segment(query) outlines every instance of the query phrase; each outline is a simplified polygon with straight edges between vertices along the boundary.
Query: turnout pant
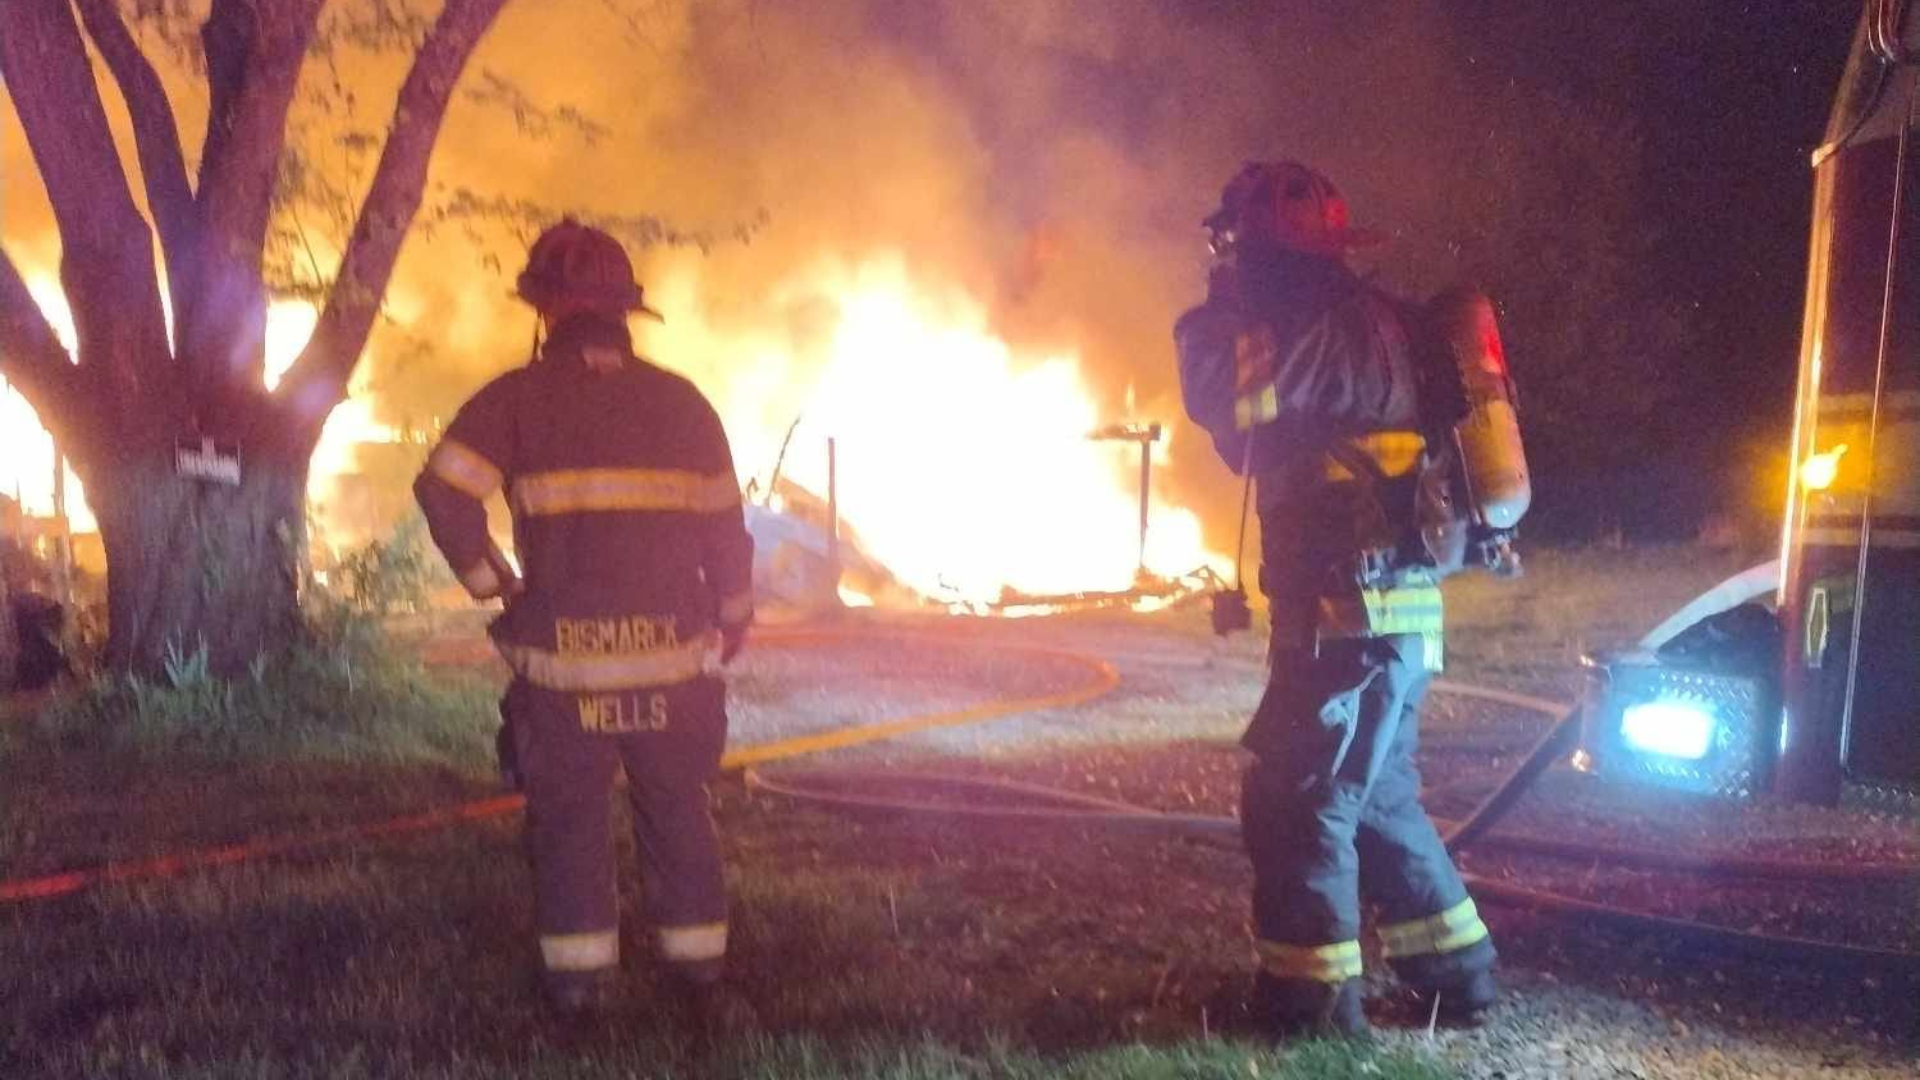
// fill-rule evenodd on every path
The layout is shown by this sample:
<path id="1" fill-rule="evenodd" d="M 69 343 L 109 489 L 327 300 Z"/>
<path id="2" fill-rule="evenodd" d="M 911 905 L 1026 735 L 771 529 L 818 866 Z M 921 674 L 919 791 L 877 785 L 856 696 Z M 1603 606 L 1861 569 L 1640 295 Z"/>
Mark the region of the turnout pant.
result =
<path id="1" fill-rule="evenodd" d="M 693 982 L 718 979 L 727 943 L 727 907 L 718 839 L 708 808 L 707 782 L 717 771 L 726 736 L 723 683 L 703 677 L 671 688 L 592 692 L 564 692 L 539 688 L 516 678 L 501 705 L 527 800 L 526 840 L 535 880 L 537 929 L 544 967 L 551 979 L 591 975 L 618 965 L 618 893 L 608 799 L 617 774 L 624 768 L 640 864 L 645 911 L 656 933 L 659 954 Z"/>
<path id="2" fill-rule="evenodd" d="M 1420 634 L 1324 641 L 1317 656 L 1306 650 L 1275 651 L 1269 684 L 1243 742 L 1257 757 L 1246 774 L 1242 795 L 1242 827 L 1255 875 L 1253 915 L 1263 973 L 1292 984 L 1337 984 L 1361 974 L 1360 909 L 1362 891 L 1381 908 L 1380 937 L 1387 960 L 1406 981 L 1422 989 L 1447 989 L 1492 966 L 1496 953 L 1471 899 L 1420 801 L 1420 780 L 1413 760 L 1418 738 L 1418 710 L 1430 680 Z"/>

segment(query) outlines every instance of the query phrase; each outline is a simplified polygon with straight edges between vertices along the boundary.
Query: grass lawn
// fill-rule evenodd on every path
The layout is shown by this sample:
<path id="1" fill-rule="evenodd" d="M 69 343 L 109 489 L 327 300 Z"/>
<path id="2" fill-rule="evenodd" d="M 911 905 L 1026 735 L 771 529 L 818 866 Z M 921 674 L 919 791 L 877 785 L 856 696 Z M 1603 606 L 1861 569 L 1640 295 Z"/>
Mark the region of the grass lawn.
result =
<path id="1" fill-rule="evenodd" d="M 544 1012 L 537 992 L 529 884 L 515 815 L 458 827 L 0 906 L 0 970 L 7 981 L 0 1021 L 0 1077 L 838 1077 L 917 1078 L 1346 1076 L 1411 1080 L 1448 1075 L 1437 1056 L 1405 1049 L 1318 1043 L 1279 1050 L 1261 1043 L 1233 1015 L 1246 983 L 1243 858 L 1214 847 L 1087 831 L 858 820 L 810 813 L 758 798 L 728 779 L 715 792 L 733 871 L 735 976 L 764 1019 L 767 1035 L 710 1049 L 688 1038 L 672 1001 L 660 992 L 643 925 L 625 927 L 626 973 L 605 1023 L 571 1027 Z M 378 647 L 328 664 L 298 657 L 230 685 L 190 676 L 180 690 L 103 686 L 55 704 L 51 716 L 0 718 L 0 880 L 389 816 L 491 794 L 492 688 L 469 679 L 426 676 Z M 638 910 L 631 851 L 622 850 L 627 912 Z"/>
<path id="2" fill-rule="evenodd" d="M 1318 1043 L 1276 1051 L 1245 1029 L 1244 857 L 1209 845 L 1067 827 L 1036 828 L 826 816 L 761 799 L 726 780 L 715 800 L 735 875 L 734 972 L 770 1034 L 716 1049 L 695 1045 L 657 985 L 642 925 L 626 927 L 626 974 L 606 1023 L 574 1028 L 547 1016 L 537 998 L 528 875 L 518 842 L 519 816 L 158 880 L 107 885 L 58 899 L 1 906 L 0 1076 L 255 1077 L 1189 1077 L 1441 1077 L 1446 1061 L 1405 1037 L 1378 1048 Z M 427 676 L 379 646 L 286 662 L 232 685 L 191 678 L 179 692 L 109 687 L 58 704 L 52 721 L 0 720 L 0 880 L 403 814 L 491 794 L 492 687 L 474 678 Z M 1520 583 L 1450 583 L 1451 665 L 1458 676 L 1532 688 L 1562 688 L 1579 651 L 1635 637 L 1671 608 L 1748 560 L 1680 551 L 1540 553 Z M 626 911 L 637 911 L 631 851 L 623 851 Z"/>
<path id="3" fill-rule="evenodd" d="M 1525 550 L 1526 571 L 1518 580 L 1506 581 L 1479 574 L 1461 575 L 1446 582 L 1448 674 L 1505 688 L 1571 691 L 1583 652 L 1630 644 L 1700 593 L 1735 573 L 1774 557 L 1772 551 L 1748 552 L 1673 546 L 1635 549 Z"/>

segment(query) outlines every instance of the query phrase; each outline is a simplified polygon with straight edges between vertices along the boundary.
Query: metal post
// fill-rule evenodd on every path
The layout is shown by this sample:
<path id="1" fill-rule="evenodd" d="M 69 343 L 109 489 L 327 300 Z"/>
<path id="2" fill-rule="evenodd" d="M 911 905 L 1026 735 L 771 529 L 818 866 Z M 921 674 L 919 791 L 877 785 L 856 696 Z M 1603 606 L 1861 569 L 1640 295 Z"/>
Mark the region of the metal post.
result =
<path id="1" fill-rule="evenodd" d="M 1162 429 L 1158 422 L 1143 425 L 1130 423 L 1119 423 L 1107 425 L 1090 433 L 1089 438 L 1098 441 L 1135 441 L 1140 447 L 1139 516 L 1138 554 L 1136 580 L 1144 579 L 1147 575 L 1145 561 L 1147 537 L 1150 515 L 1151 448 L 1161 437 Z"/>
<path id="2" fill-rule="evenodd" d="M 53 465 L 53 505 L 56 533 L 54 539 L 54 585 L 57 601 L 70 611 L 72 604 L 71 574 L 72 560 L 71 532 L 66 493 L 66 463 L 57 441 L 54 446 Z"/>
<path id="3" fill-rule="evenodd" d="M 842 568 L 839 546 L 839 517 L 837 495 L 837 454 L 836 441 L 832 436 L 826 439 L 827 455 L 827 514 L 829 519 L 827 536 L 828 552 L 836 594 L 841 580 Z"/>
<path id="4" fill-rule="evenodd" d="M 1145 560 L 1149 520 L 1151 464 L 1151 442 L 1141 441 L 1140 448 L 1139 510 L 1139 533 L 1137 577 L 1144 577 L 1146 573 Z"/>

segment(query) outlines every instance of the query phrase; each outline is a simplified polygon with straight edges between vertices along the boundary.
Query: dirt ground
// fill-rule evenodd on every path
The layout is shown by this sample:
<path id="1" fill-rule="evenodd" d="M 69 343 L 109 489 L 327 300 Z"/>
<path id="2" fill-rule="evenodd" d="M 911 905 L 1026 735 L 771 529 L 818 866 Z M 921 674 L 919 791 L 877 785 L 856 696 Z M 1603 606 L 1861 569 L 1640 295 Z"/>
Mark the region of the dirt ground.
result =
<path id="1" fill-rule="evenodd" d="M 755 743 L 828 726 L 968 704 L 994 694 L 1025 694 L 1085 677 L 1054 660 L 1023 658 L 1017 649 L 1036 646 L 1098 655 L 1120 670 L 1121 687 L 1092 705 L 922 733 L 827 756 L 768 766 L 767 774 L 804 780 L 808 770 L 837 767 L 1007 778 L 1095 795 L 1173 813 L 1232 815 L 1244 756 L 1234 743 L 1260 690 L 1259 641 L 1247 635 L 1224 644 L 1206 637 L 1194 612 L 1150 616 L 1098 614 L 1020 621 L 855 621 L 843 645 L 758 649 L 734 678 L 736 742 Z M 1387 975 L 1370 976 L 1371 1009 L 1386 1038 L 1429 1047 L 1473 1077 L 1911 1076 L 1920 1071 L 1920 981 L 1908 974 L 1704 952 L 1679 935 L 1637 934 L 1490 904 L 1484 908 L 1502 950 L 1506 998 L 1494 1024 L 1479 1032 L 1427 1034 Z M 1857 885 L 1741 879 L 1706 881 L 1697 875 L 1470 851 L 1462 863 L 1476 872 L 1599 901 L 1731 927 L 1883 948 L 1920 948 L 1920 828 L 1907 819 L 1762 805 L 1747 807 L 1609 787 L 1563 770 L 1549 775 L 1504 826 L 1515 832 L 1708 854 L 1755 854 L 1838 863 L 1904 861 L 1917 871 L 1905 881 Z M 1160 917 L 1206 921 L 1209 934 L 1244 943 L 1245 860 L 1230 844 L 1120 836 L 1069 827 L 1024 829 L 1018 866 L 1045 866 L 1050 887 L 1080 892 L 1151 926 Z M 1539 714 L 1438 693 L 1426 717 L 1422 767 L 1429 786 L 1471 793 L 1507 768 L 1546 723 Z M 1193 966 L 1168 958 L 1155 1004 L 1197 999 L 1228 1030 L 1245 997 L 1245 975 L 1216 955 Z M 936 790 L 910 784 L 869 786 L 867 793 L 916 799 Z M 1013 889 L 1005 873 L 985 870 L 968 888 Z"/>
<path id="2" fill-rule="evenodd" d="M 738 968 L 775 1029 L 847 1043 L 904 1030 L 965 1048 L 1001 1036 L 1049 1055 L 1257 1034 L 1247 1023 L 1249 869 L 1231 836 L 1170 834 L 1160 827 L 829 810 L 760 791 L 734 777 L 716 786 L 716 808 L 730 852 Z M 519 1005 L 526 889 L 514 821 L 502 819 L 357 850 L 328 851 L 171 882 L 117 886 L 52 906 L 10 909 L 0 954 L 65 975 L 0 1014 L 0 1027 L 52 1061 L 72 1029 L 115 1047 L 157 1039 L 200 1048 L 224 1025 L 271 1023 L 270 1054 L 283 1036 L 320 1061 L 367 1038 L 368 1052 L 438 1062 L 451 1046 L 513 1064 L 542 1021 Z M 1119 685 L 1090 703 L 947 726 L 761 766 L 766 777 L 796 782 L 830 769 L 878 770 L 891 779 L 854 781 L 853 793 L 979 805 L 982 790 L 915 781 L 924 774 L 1017 781 L 1179 815 L 1231 816 L 1246 758 L 1235 742 L 1262 689 L 1259 636 L 1214 640 L 1192 608 L 1143 615 L 1103 612 L 1012 620 L 854 613 L 829 625 L 766 626 L 731 674 L 732 746 L 753 746 L 1083 687 L 1108 663 Z M 1485 1030 L 1429 1035 L 1414 1006 L 1370 956 L 1369 1010 L 1384 1043 L 1436 1058 L 1470 1077 L 1912 1077 L 1920 1074 L 1920 973 L 1703 950 L 1684 937 L 1482 904 L 1502 954 L 1503 1005 Z M 0 863 L 23 875 L 379 818 L 494 794 L 487 776 L 462 762 L 399 767 L 384 781 L 362 763 L 248 770 L 125 768 L 65 776 L 57 756 L 0 787 L 25 803 L 0 832 Z M 1642 553 L 1550 557 L 1520 584 L 1450 593 L 1449 679 L 1564 698 L 1575 686 L 1578 654 L 1638 631 L 1733 564 Z M 1685 852 L 1920 866 L 1920 826 L 1913 819 L 1694 799 L 1609 786 L 1563 770 L 1548 774 L 1501 828 L 1515 834 Z M 1920 950 L 1920 878 L 1851 884 L 1631 870 L 1596 859 L 1550 859 L 1483 847 L 1463 857 L 1470 872 L 1656 914 L 1859 946 Z M 1544 716 L 1440 691 L 1425 712 L 1422 766 L 1437 815 L 1461 814 L 1542 730 Z M 314 923 L 334 926 L 349 946 L 328 954 L 372 970 L 306 973 L 313 1000 L 285 1016 L 221 987 L 252 969 L 261 948 L 307 949 Z M 389 1026 L 344 988 L 372 985 L 399 996 L 452 969 L 487 990 Z M 438 619 L 430 652 L 444 662 L 485 656 L 476 617 Z M 623 1006 L 643 1032 L 654 1004 L 637 984 Z M 226 937 L 235 912 L 254 920 L 266 946 Z M 201 989 L 185 1010 L 169 989 L 185 977 Z M 491 713 L 473 717 L 474 742 L 491 741 Z M 175 923 L 207 928 L 183 940 Z"/>

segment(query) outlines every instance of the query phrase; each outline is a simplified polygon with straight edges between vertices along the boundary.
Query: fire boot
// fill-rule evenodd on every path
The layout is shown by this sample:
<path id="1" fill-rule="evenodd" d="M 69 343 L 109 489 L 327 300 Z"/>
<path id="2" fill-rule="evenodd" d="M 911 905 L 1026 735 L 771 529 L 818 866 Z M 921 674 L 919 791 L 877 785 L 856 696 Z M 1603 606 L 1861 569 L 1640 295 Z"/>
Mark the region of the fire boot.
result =
<path id="1" fill-rule="evenodd" d="M 548 1003 L 556 1013 L 567 1019 L 592 1019 L 606 1010 L 610 990 L 611 969 L 587 971 L 548 971 L 543 974 L 543 983 Z"/>
<path id="2" fill-rule="evenodd" d="M 676 979 L 679 995 L 685 1005 L 693 1036 L 708 1045 L 713 1046 L 749 1039 L 761 1033 L 762 1029 L 758 1014 L 752 1003 L 719 978 L 689 978 L 682 973 Z"/>
<path id="3" fill-rule="evenodd" d="M 1498 998 L 1497 983 L 1490 972 L 1481 971 L 1472 974 L 1457 984 L 1415 990 L 1423 1012 L 1421 1017 L 1437 1016 L 1437 1025 L 1452 1028 L 1477 1028 L 1486 1024 Z M 1438 1000 L 1437 1015 L 1433 1009 L 1436 996 Z"/>
<path id="4" fill-rule="evenodd" d="M 1261 972 L 1255 978 L 1253 1008 L 1257 1020 L 1275 1039 L 1286 1040 L 1311 1037 L 1362 1038 L 1370 1031 L 1363 1007 L 1362 979 L 1350 978 L 1335 984 L 1307 979 L 1283 979 Z"/>

